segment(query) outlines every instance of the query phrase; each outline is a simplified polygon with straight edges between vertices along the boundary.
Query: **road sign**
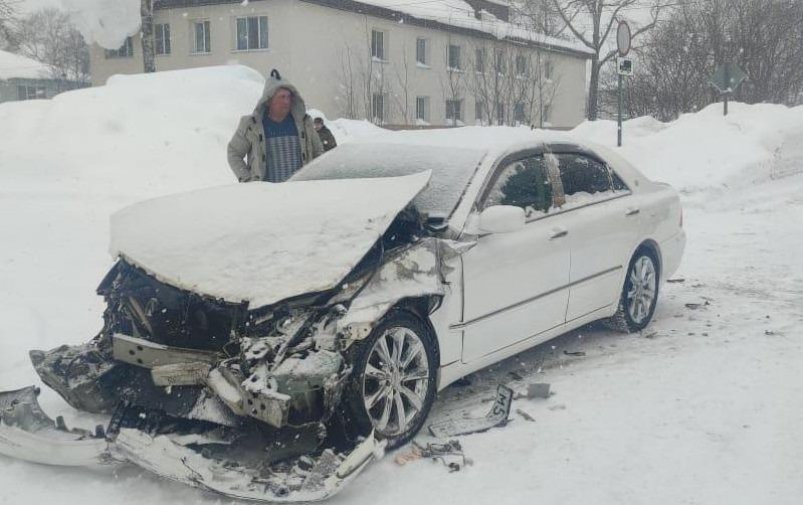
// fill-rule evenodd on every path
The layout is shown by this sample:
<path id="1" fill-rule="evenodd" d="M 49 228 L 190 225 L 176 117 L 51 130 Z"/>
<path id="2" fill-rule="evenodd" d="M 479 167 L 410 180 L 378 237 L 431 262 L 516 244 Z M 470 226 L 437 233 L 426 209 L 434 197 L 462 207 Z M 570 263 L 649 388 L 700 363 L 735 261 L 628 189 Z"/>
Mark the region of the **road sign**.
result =
<path id="1" fill-rule="evenodd" d="M 633 63 L 632 59 L 624 57 L 618 57 L 617 60 L 617 73 L 620 75 L 624 75 L 628 76 L 633 74 Z"/>
<path id="2" fill-rule="evenodd" d="M 736 64 L 732 63 L 727 63 L 718 67 L 712 75 L 709 82 L 717 89 L 720 94 L 731 93 L 748 77 L 744 71 Z"/>
<path id="3" fill-rule="evenodd" d="M 624 21 L 620 21 L 618 25 L 616 37 L 619 56 L 626 56 L 631 48 L 631 32 L 628 24 Z"/>

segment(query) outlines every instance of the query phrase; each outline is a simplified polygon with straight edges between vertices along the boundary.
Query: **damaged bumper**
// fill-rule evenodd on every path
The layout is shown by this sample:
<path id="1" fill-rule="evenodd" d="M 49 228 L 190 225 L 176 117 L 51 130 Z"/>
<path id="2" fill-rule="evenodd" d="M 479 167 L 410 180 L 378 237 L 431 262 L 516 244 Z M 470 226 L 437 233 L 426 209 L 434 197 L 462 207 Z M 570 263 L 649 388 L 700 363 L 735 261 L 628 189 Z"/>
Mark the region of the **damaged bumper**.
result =
<path id="1" fill-rule="evenodd" d="M 239 461 L 226 457 L 231 452 L 210 450 L 215 447 L 225 447 L 234 442 L 218 430 L 208 432 L 155 434 L 137 428 L 121 427 L 119 418 L 113 418 L 108 430 L 97 429 L 93 432 L 79 429 L 67 429 L 62 420 L 54 421 L 46 415 L 38 404 L 36 387 L 30 387 L 0 394 L 0 454 L 32 462 L 60 466 L 100 466 L 127 462 L 134 464 L 159 476 L 232 498 L 279 503 L 320 501 L 332 497 L 354 478 L 372 461 L 383 454 L 384 443 L 376 440 L 372 434 L 347 453 L 340 453 L 327 449 L 314 456 L 305 456 L 267 466 L 247 460 Z"/>

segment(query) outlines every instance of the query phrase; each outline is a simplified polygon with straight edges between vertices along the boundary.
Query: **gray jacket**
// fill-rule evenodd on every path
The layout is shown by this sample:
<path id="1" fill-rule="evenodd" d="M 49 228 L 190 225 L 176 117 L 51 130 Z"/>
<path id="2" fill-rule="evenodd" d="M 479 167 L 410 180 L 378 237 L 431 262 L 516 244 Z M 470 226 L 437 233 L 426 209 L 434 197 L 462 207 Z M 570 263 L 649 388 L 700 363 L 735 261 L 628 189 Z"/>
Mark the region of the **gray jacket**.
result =
<path id="1" fill-rule="evenodd" d="M 266 112 L 266 105 L 279 88 L 285 88 L 291 91 L 293 95 L 291 114 L 295 122 L 299 137 L 303 165 L 325 152 L 323 146 L 317 133 L 314 128 L 312 118 L 306 114 L 306 107 L 303 99 L 296 88 L 288 82 L 270 76 L 266 82 L 263 93 L 255 108 L 253 113 L 242 117 L 237 129 L 228 145 L 227 152 L 229 165 L 240 182 L 261 181 L 266 179 L 266 158 L 265 149 L 266 141 L 262 124 L 263 116 Z"/>

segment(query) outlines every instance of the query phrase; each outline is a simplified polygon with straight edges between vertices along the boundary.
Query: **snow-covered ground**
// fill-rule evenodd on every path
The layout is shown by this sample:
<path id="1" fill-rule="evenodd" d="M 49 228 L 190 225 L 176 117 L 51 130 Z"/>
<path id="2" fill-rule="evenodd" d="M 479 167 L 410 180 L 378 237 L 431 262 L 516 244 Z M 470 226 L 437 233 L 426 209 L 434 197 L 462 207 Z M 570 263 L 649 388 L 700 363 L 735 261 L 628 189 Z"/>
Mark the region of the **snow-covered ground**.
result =
<path id="1" fill-rule="evenodd" d="M 717 105 L 665 125 L 643 117 L 625 124 L 625 146 L 619 151 L 654 179 L 670 182 L 682 192 L 688 247 L 676 281 L 665 285 L 653 324 L 643 334 L 622 336 L 593 326 L 577 331 L 471 376 L 469 385 L 448 387 L 437 403 L 431 420 L 444 419 L 465 409 L 482 416 L 499 382 L 523 391 L 530 382 L 550 382 L 555 395 L 546 400 L 516 400 L 513 406 L 535 418 L 534 423 L 514 412 L 509 426 L 459 439 L 473 465 L 453 474 L 437 462 L 419 460 L 400 467 L 388 456 L 370 468 L 331 503 L 370 504 L 444 503 L 645 504 L 800 504 L 803 496 L 803 291 L 803 108 L 733 104 L 726 119 Z M 27 358 L 27 349 L 83 342 L 100 328 L 103 305 L 93 290 L 113 261 L 108 252 L 109 214 L 133 202 L 176 192 L 234 182 L 225 160 L 225 146 L 241 114 L 251 110 L 261 90 L 261 76 L 241 66 L 114 77 L 107 86 L 65 93 L 52 100 L 0 104 L 0 391 L 39 382 Z M 56 502 L 68 504 L 221 503 L 229 501 L 164 481 L 130 466 L 111 470 L 57 469 L 0 458 L 0 503 Z M 369 135 L 394 135 L 360 122 L 334 120 L 329 123 L 340 143 Z M 615 144 L 615 123 L 583 124 L 571 134 L 610 145 Z M 64 414 L 69 422 L 83 419 L 46 388 L 41 402 L 51 414 Z"/>

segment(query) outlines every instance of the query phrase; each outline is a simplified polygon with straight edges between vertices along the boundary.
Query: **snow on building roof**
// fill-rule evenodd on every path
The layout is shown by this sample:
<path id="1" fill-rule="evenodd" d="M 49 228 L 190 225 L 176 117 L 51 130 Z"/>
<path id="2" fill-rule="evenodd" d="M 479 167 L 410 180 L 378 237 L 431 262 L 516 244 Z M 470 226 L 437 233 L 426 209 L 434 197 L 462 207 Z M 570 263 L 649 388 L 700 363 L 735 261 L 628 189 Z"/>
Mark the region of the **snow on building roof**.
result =
<path id="1" fill-rule="evenodd" d="M 353 7 L 360 5 L 372 6 L 397 12 L 420 19 L 444 25 L 488 34 L 499 39 L 513 39 L 532 43 L 552 49 L 568 51 L 585 55 L 591 55 L 592 51 L 579 42 L 560 39 L 535 32 L 525 27 L 519 26 L 498 18 L 489 12 L 482 10 L 478 20 L 475 10 L 466 0 L 432 0 L 417 2 L 407 2 L 399 0 L 303 0 L 312 3 L 347 10 L 360 10 Z M 403 17 L 399 22 L 404 22 Z"/>
<path id="2" fill-rule="evenodd" d="M 46 65 L 35 60 L 20 55 L 0 50 L 0 79 L 5 80 L 15 78 L 40 79 L 50 77 L 50 68 Z"/>
<path id="3" fill-rule="evenodd" d="M 300 0 L 335 9 L 391 19 L 400 23 L 407 23 L 442 30 L 455 30 L 464 31 L 472 35 L 484 35 L 497 38 L 520 41 L 540 46 L 548 49 L 569 52 L 584 57 L 590 56 L 593 52 L 580 42 L 548 36 L 499 18 L 487 10 L 480 10 L 478 20 L 477 13 L 468 0 Z M 165 9 L 216 4 L 240 3 L 240 0 L 156 0 L 155 7 L 159 9 Z M 493 2 L 484 0 L 501 6 L 504 2 L 500 0 Z"/>

